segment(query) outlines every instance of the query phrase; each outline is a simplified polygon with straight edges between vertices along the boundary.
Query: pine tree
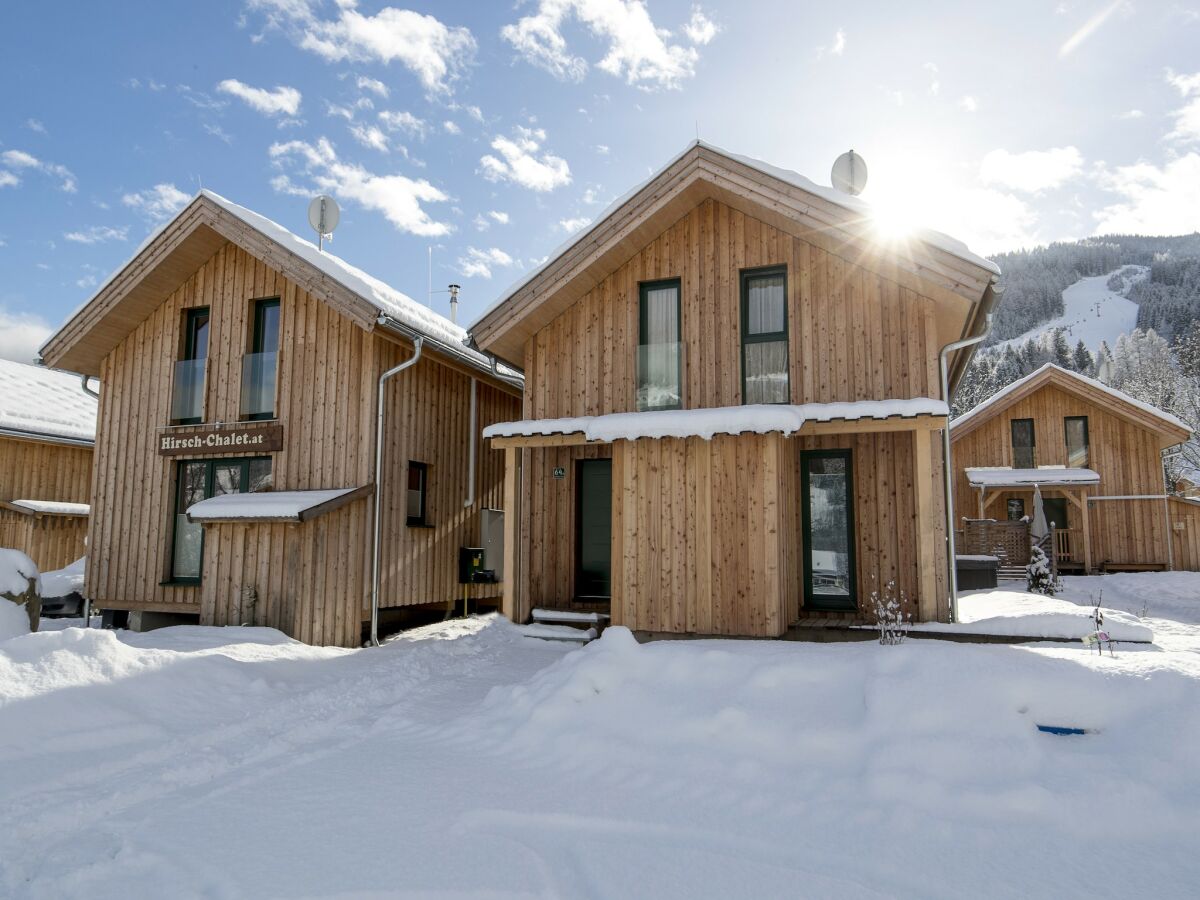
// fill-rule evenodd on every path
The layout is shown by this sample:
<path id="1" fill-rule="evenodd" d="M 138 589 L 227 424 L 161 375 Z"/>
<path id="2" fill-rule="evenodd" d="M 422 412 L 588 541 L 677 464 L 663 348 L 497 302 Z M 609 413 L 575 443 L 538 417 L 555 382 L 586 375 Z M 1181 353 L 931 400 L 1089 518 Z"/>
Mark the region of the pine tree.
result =
<path id="1" fill-rule="evenodd" d="M 1081 374 L 1091 377 L 1094 373 L 1094 367 L 1095 365 L 1092 354 L 1084 343 L 1080 338 L 1075 348 L 1073 356 L 1073 369 Z"/>
<path id="2" fill-rule="evenodd" d="M 1063 329 L 1055 328 L 1050 339 L 1051 362 L 1062 368 L 1073 369 L 1073 360 L 1070 348 L 1067 342 Z"/>

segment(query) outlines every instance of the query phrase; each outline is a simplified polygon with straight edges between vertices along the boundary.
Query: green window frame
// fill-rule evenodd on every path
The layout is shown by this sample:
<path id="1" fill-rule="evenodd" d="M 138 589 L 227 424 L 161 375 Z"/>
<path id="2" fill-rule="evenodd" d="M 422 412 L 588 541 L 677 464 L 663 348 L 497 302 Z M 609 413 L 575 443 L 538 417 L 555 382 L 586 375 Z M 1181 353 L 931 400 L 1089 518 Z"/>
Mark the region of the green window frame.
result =
<path id="1" fill-rule="evenodd" d="M 406 526 L 411 527 L 429 527 L 428 514 L 428 464 L 415 461 L 408 461 L 406 500 Z"/>
<path id="2" fill-rule="evenodd" d="M 637 407 L 638 411 L 677 409 L 682 408 L 682 373 L 681 278 L 672 278 L 639 283 L 639 337 L 637 367 Z M 674 313 L 674 327 L 675 335 L 674 350 L 670 350 L 670 341 L 650 343 L 652 324 L 650 320 L 650 294 L 673 289 L 675 294 Z M 662 375 L 674 368 L 674 386 L 654 383 L 663 381 Z M 672 351 L 675 358 L 672 368 L 670 357 Z M 673 395 L 675 400 L 662 400 Z"/>
<path id="3" fill-rule="evenodd" d="M 1012 455 L 1012 469 L 1029 469 L 1036 468 L 1036 432 L 1033 418 L 1010 419 L 1010 431 Z M 1028 441 L 1024 440 L 1027 434 Z"/>
<path id="4" fill-rule="evenodd" d="M 211 318 L 209 307 L 198 307 L 186 310 L 185 323 L 184 341 L 181 357 L 182 361 L 208 358 L 208 348 L 209 326 Z"/>
<path id="5" fill-rule="evenodd" d="M 824 611 L 850 611 L 858 609 L 855 514 L 855 502 L 853 454 L 850 449 L 831 449 L 827 450 L 805 450 L 800 453 L 803 556 L 803 597 L 805 609 Z M 812 461 L 824 459 L 844 459 L 843 479 L 845 486 L 844 509 L 845 521 L 847 567 L 845 593 L 819 592 L 815 589 L 812 538 Z"/>
<path id="6" fill-rule="evenodd" d="M 1087 416 L 1070 416 L 1064 418 L 1064 442 L 1066 447 L 1067 457 L 1066 466 L 1073 468 L 1088 468 L 1090 460 L 1090 443 L 1089 424 Z M 1076 426 L 1076 438 L 1082 438 L 1081 442 L 1075 440 L 1073 447 L 1072 425 Z"/>
<path id="7" fill-rule="evenodd" d="M 277 376 L 277 363 L 279 343 L 280 313 L 280 298 L 274 297 L 254 301 L 253 324 L 250 352 L 252 356 L 248 363 L 243 365 L 243 379 L 256 379 L 254 387 L 264 383 L 269 386 L 263 393 L 270 398 L 272 409 L 245 413 L 243 419 L 249 421 L 260 421 L 273 420 L 276 416 L 273 387 Z M 268 359 L 260 354 L 273 354 Z"/>
<path id="8" fill-rule="evenodd" d="M 237 457 L 233 458 L 196 459 L 181 460 L 177 463 L 174 496 L 174 512 L 170 551 L 171 569 L 166 584 L 199 584 L 203 576 L 203 528 L 195 523 L 186 523 L 186 510 L 200 499 L 207 499 L 213 497 L 218 470 L 237 471 L 238 490 L 221 493 L 243 493 L 260 491 L 271 487 L 273 465 L 271 457 Z M 196 575 L 180 574 L 180 550 L 188 539 L 195 542 Z"/>
<path id="9" fill-rule="evenodd" d="M 201 360 L 207 360 L 211 318 L 209 307 L 198 307 L 185 310 L 179 360 L 175 373 L 176 382 L 171 390 L 185 398 L 190 392 L 196 400 L 186 403 L 185 408 L 197 407 L 203 411 L 203 392 L 205 388 L 204 378 L 195 371 L 197 367 L 183 364 Z M 203 415 L 173 417 L 172 424 L 185 425 L 201 424 Z M 198 395 L 191 392 L 198 391 L 202 392 Z"/>
<path id="10" fill-rule="evenodd" d="M 788 285 L 786 264 L 742 270 L 740 274 L 740 292 L 742 347 L 742 403 L 790 403 L 790 354 L 788 334 Z M 752 328 L 751 290 L 759 283 L 780 278 L 782 285 L 782 303 L 780 328 L 771 330 Z M 760 378 L 771 373 L 751 371 L 765 358 L 765 349 L 759 345 L 776 344 L 782 348 L 782 392 L 770 396 L 770 381 L 751 384 L 751 378 Z"/>

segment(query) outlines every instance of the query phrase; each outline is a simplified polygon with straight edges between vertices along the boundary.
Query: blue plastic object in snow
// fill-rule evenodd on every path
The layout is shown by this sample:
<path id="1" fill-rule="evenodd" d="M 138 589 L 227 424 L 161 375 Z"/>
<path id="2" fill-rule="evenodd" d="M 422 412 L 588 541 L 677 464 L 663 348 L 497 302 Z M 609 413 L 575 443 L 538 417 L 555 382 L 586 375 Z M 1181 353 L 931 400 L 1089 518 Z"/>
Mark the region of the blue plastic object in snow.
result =
<path id="1" fill-rule="evenodd" d="M 1041 732 L 1057 735 L 1083 735 L 1088 733 L 1086 729 L 1080 728 L 1037 724 L 1036 728 Z"/>

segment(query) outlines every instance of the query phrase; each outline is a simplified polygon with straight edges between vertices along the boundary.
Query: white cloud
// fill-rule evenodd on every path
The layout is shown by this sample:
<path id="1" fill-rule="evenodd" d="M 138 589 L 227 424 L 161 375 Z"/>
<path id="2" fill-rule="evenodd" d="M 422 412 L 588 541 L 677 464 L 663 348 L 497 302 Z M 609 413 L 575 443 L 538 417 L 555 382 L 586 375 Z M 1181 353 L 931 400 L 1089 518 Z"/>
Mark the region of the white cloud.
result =
<path id="1" fill-rule="evenodd" d="M 123 241 L 127 240 L 128 227 L 115 227 L 99 225 L 90 227 L 84 230 L 64 233 L 64 238 L 69 241 L 89 245 L 111 241 Z"/>
<path id="2" fill-rule="evenodd" d="M 588 225 L 592 220 L 588 217 L 574 217 L 568 218 L 560 219 L 558 223 L 560 229 L 568 234 L 573 234 Z"/>
<path id="3" fill-rule="evenodd" d="M 537 154 L 546 136 L 544 130 L 518 126 L 515 131 L 515 138 L 496 137 L 490 146 L 499 153 L 500 157 L 488 154 L 480 158 L 480 172 L 490 181 L 508 180 L 535 191 L 545 192 L 570 183 L 571 178 L 568 164 L 565 160 L 550 153 Z"/>
<path id="4" fill-rule="evenodd" d="M 325 138 L 319 138 L 315 144 L 297 140 L 271 145 L 269 152 L 272 159 L 280 168 L 291 167 L 309 179 L 309 185 L 296 185 L 285 173 L 273 179 L 272 184 L 277 191 L 305 195 L 321 192 L 357 202 L 365 208 L 380 212 L 400 231 L 422 236 L 438 236 L 447 234 L 452 230 L 448 224 L 434 220 L 423 207 L 423 203 L 446 202 L 449 197 L 425 179 L 411 179 L 402 175 L 377 175 L 361 166 L 340 160 L 333 145 Z"/>
<path id="5" fill-rule="evenodd" d="M 1167 162 L 1162 168 L 1145 162 L 1113 169 L 1102 168 L 1097 180 L 1102 188 L 1118 195 L 1122 199 L 1096 213 L 1096 233 L 1181 234 L 1190 234 L 1200 229 L 1200 153 L 1191 152 Z"/>
<path id="6" fill-rule="evenodd" d="M 513 266 L 515 261 L 509 254 L 498 248 L 481 249 L 473 247 L 469 247 L 466 254 L 458 259 L 458 263 L 461 268 L 463 276 L 470 277 L 491 278 L 494 268 L 505 268 Z"/>
<path id="7" fill-rule="evenodd" d="M 817 48 L 817 59 L 823 58 L 827 55 L 832 56 L 843 56 L 845 49 L 847 40 L 845 31 L 839 27 L 835 33 L 832 43 L 828 46 L 822 45 Z"/>
<path id="8" fill-rule="evenodd" d="M 994 185 L 1029 193 L 1036 193 L 1059 186 L 1082 173 L 1083 159 L 1079 149 L 1070 146 L 1042 151 L 1029 151 L 1021 153 L 1011 153 L 1003 149 L 994 150 L 985 155 L 980 165 L 980 177 L 985 184 Z"/>
<path id="9" fill-rule="evenodd" d="M 20 178 L 13 173 L 5 170 L 0 170 L 0 188 L 7 187 L 14 187 L 20 184 Z"/>
<path id="10" fill-rule="evenodd" d="M 367 90 L 372 92 L 385 99 L 389 97 L 389 90 L 386 84 L 379 80 L 365 76 L 358 76 L 356 80 L 357 87 L 361 90 Z"/>
<path id="11" fill-rule="evenodd" d="M 720 31 L 720 27 L 707 17 L 700 7 L 696 6 L 692 8 L 692 14 L 689 21 L 684 27 L 684 31 L 688 38 L 693 44 L 706 45 L 711 42 Z"/>
<path id="12" fill-rule="evenodd" d="M 26 119 L 25 127 L 31 131 L 45 135 L 48 134 L 46 127 L 41 121 L 33 118 Z"/>
<path id="13" fill-rule="evenodd" d="M 595 146 L 596 152 L 600 155 L 607 155 L 610 153 L 610 149 L 608 145 L 599 144 Z"/>
<path id="14" fill-rule="evenodd" d="M 1167 77 L 1168 82 L 1177 89 L 1186 102 L 1183 106 L 1171 114 L 1175 121 L 1175 126 L 1172 132 L 1167 135 L 1168 139 L 1187 143 L 1200 142 L 1200 72 L 1189 75 L 1177 75 L 1168 70 Z"/>
<path id="15" fill-rule="evenodd" d="M 52 334 L 52 329 L 47 322 L 40 317 L 31 313 L 13 312 L 0 306 L 0 358 L 26 363 L 32 362 L 37 356 L 38 350 Z"/>
<path id="16" fill-rule="evenodd" d="M 923 69 L 930 73 L 930 77 L 929 94 L 937 96 L 940 92 L 939 68 L 935 63 L 930 62 L 923 63 Z"/>
<path id="17" fill-rule="evenodd" d="M 82 289 L 87 289 L 94 288 L 99 282 L 98 276 L 94 273 L 89 273 L 76 280 L 75 285 Z"/>
<path id="18" fill-rule="evenodd" d="M 481 214 L 477 214 L 473 219 L 472 222 L 475 228 L 480 232 L 487 231 L 490 227 L 491 223 Z"/>
<path id="19" fill-rule="evenodd" d="M 959 99 L 959 106 L 965 111 L 969 113 L 975 113 L 978 109 L 978 99 L 971 95 L 965 95 Z"/>
<path id="20" fill-rule="evenodd" d="M 414 73 L 429 93 L 446 93 L 470 62 L 476 47 L 475 39 L 466 27 L 449 27 L 433 16 L 387 6 L 373 15 L 366 15 L 358 10 L 356 0 L 338 0 L 336 18 L 323 18 L 308 0 L 250 0 L 250 6 L 265 12 L 269 26 L 281 28 L 302 48 L 315 53 L 328 61 L 399 63 Z"/>
<path id="21" fill-rule="evenodd" d="M 389 146 L 386 134 L 381 129 L 374 125 L 352 124 L 349 130 L 358 142 L 364 146 L 382 152 L 389 152 Z"/>
<path id="22" fill-rule="evenodd" d="M 623 77 L 627 83 L 645 89 L 678 88 L 682 81 L 693 76 L 699 56 L 696 47 L 670 43 L 671 33 L 654 23 L 643 0 L 540 0 L 536 12 L 502 28 L 501 34 L 527 62 L 544 69 L 560 79 L 578 81 L 584 77 L 589 67 L 587 60 L 571 51 L 563 34 L 563 27 L 568 17 L 574 15 L 594 37 L 607 44 L 607 52 L 596 65 L 603 71 L 616 77 Z M 717 32 L 717 27 L 698 9 L 693 9 L 692 17 L 683 29 L 693 44 L 706 44 Z"/>
<path id="23" fill-rule="evenodd" d="M 1117 118 L 1123 120 L 1136 120 L 1144 117 L 1144 112 L 1139 109 L 1131 109 L 1117 115 Z"/>
<path id="24" fill-rule="evenodd" d="M 383 110 L 377 115 L 381 124 L 391 132 L 400 131 L 416 136 L 424 137 L 428 130 L 428 124 L 422 119 L 407 111 L 397 111 Z"/>
<path id="25" fill-rule="evenodd" d="M 172 183 L 160 183 L 141 192 L 123 194 L 122 200 L 123 204 L 140 212 L 153 222 L 161 222 L 171 217 L 184 208 L 191 199 L 189 195 L 180 190 Z"/>
<path id="26" fill-rule="evenodd" d="M 41 160 L 29 153 L 18 150 L 8 150 L 0 154 L 0 163 L 6 166 L 11 170 L 26 170 L 38 171 L 60 180 L 60 190 L 69 193 L 75 193 L 77 189 L 76 179 L 72 172 L 63 165 L 48 162 Z M 14 172 L 9 171 L 9 175 L 15 177 L 16 181 L 3 181 L 0 186 L 8 185 L 13 187 L 20 181 Z"/>
<path id="27" fill-rule="evenodd" d="M 507 225 L 510 221 L 510 217 L 508 213 L 503 211 L 492 210 L 487 213 L 491 219 L 499 224 Z"/>
<path id="28" fill-rule="evenodd" d="M 457 135 L 461 133 L 461 127 L 451 120 L 445 120 L 442 124 L 444 129 L 448 134 Z"/>
<path id="29" fill-rule="evenodd" d="M 239 98 L 256 111 L 268 116 L 276 116 L 281 115 L 294 116 L 298 113 L 302 98 L 301 92 L 293 87 L 285 86 L 278 86 L 272 90 L 254 87 L 235 79 L 225 79 L 216 86 L 218 91 Z"/>

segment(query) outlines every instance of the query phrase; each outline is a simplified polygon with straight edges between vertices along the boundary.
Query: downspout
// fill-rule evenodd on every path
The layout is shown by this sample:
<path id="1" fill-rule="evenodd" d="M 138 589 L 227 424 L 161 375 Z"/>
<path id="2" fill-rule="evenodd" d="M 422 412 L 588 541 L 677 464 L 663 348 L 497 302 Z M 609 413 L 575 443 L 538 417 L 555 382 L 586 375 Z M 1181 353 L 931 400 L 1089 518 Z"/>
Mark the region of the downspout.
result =
<path id="1" fill-rule="evenodd" d="M 378 630 L 379 596 L 381 578 L 380 572 L 382 485 L 382 466 L 385 412 L 385 397 L 384 390 L 386 382 L 396 375 L 417 363 L 421 357 L 423 345 L 423 337 L 417 335 L 414 339 L 414 352 L 413 356 L 385 372 L 379 377 L 377 392 L 377 415 L 375 439 L 375 468 L 372 569 L 371 615 L 371 627 L 370 640 L 372 646 L 379 647 Z"/>
<path id="2" fill-rule="evenodd" d="M 475 502 L 476 461 L 477 449 L 477 380 L 472 376 L 471 381 L 469 412 L 469 435 L 468 492 L 463 504 L 463 508 L 470 508 Z"/>
<path id="3" fill-rule="evenodd" d="M 81 387 L 84 392 L 94 398 L 99 399 L 99 394 L 88 387 L 89 375 L 81 375 Z"/>
<path id="4" fill-rule="evenodd" d="M 954 513 L 952 497 L 954 472 L 951 467 L 951 445 L 949 421 L 943 431 L 943 468 L 947 558 L 949 576 L 950 598 L 950 623 L 958 622 L 958 607 L 956 561 L 954 530 Z M 942 398 L 949 408 L 950 400 L 948 365 L 949 354 L 980 343 L 985 340 L 990 332 L 992 323 L 992 315 L 988 311 L 983 332 L 975 336 L 952 342 L 942 347 L 939 353 L 940 382 Z"/>

